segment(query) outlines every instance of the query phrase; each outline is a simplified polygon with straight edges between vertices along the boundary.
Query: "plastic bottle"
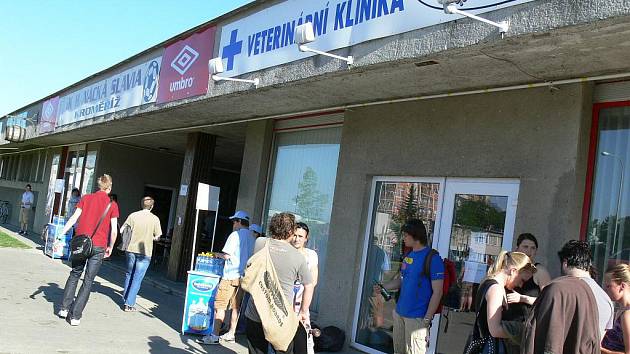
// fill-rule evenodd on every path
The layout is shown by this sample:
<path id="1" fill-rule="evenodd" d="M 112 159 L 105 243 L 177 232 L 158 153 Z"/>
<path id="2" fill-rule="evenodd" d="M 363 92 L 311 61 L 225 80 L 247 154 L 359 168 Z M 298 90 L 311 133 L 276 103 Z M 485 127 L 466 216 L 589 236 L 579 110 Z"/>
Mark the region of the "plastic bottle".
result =
<path id="1" fill-rule="evenodd" d="M 206 256 L 202 254 L 203 264 L 202 272 L 207 273 L 208 271 L 208 260 Z"/>

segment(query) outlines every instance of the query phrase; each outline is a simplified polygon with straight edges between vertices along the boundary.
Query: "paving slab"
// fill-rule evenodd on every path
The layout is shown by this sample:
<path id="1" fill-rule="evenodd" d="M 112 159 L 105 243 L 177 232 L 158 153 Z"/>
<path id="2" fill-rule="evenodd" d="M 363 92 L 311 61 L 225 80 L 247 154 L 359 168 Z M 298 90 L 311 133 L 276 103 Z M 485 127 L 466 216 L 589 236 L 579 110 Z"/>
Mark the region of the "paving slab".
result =
<path id="1" fill-rule="evenodd" d="M 178 294 L 167 291 L 148 282 L 142 286 L 137 303 L 139 311 L 134 313 L 123 312 L 121 308 L 124 275 L 120 270 L 105 263 L 95 281 L 92 293 L 79 327 L 72 327 L 66 321 L 55 316 L 70 269 L 68 264 L 45 256 L 36 242 L 31 244 L 34 248 L 26 249 L 0 248 L 0 353 L 224 353 L 247 353 L 245 338 L 239 337 L 236 343 L 227 343 L 223 345 L 205 346 L 195 343 L 196 336 L 180 335 L 180 330 L 184 298 Z M 1 229 L 14 235 L 10 230 Z"/>

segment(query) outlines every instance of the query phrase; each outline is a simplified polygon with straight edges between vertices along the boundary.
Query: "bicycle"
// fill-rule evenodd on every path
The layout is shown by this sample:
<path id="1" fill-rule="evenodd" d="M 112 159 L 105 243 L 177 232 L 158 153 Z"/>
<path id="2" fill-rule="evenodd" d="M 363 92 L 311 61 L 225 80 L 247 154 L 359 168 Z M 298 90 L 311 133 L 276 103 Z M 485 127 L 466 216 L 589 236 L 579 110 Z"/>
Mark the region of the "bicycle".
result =
<path id="1" fill-rule="evenodd" d="M 0 223 L 6 224 L 9 214 L 10 209 L 10 205 L 8 201 L 0 201 Z"/>

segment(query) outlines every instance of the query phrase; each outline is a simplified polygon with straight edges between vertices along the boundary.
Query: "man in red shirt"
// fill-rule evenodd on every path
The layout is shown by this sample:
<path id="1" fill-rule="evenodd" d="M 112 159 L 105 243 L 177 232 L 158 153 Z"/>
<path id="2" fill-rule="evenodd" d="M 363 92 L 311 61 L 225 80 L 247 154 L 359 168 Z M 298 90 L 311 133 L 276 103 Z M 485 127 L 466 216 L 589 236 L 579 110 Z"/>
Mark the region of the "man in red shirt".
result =
<path id="1" fill-rule="evenodd" d="M 83 196 L 78 204 L 74 213 L 64 226 L 61 234 L 66 234 L 75 223 L 79 220 L 75 235 L 92 235 L 93 249 L 92 255 L 86 260 L 76 262 L 72 260 L 72 269 L 66 283 L 61 308 L 58 313 L 58 317 L 67 318 L 72 326 L 79 325 L 82 313 L 88 301 L 93 281 L 97 274 L 104 259 L 110 256 L 117 237 L 117 220 L 119 216 L 119 211 L 117 203 L 112 201 L 109 209 L 97 229 L 95 230 L 110 201 L 109 193 L 112 189 L 112 180 L 109 175 L 105 174 L 98 178 L 99 191 Z M 84 268 L 86 272 L 83 283 L 75 299 L 76 288 Z"/>

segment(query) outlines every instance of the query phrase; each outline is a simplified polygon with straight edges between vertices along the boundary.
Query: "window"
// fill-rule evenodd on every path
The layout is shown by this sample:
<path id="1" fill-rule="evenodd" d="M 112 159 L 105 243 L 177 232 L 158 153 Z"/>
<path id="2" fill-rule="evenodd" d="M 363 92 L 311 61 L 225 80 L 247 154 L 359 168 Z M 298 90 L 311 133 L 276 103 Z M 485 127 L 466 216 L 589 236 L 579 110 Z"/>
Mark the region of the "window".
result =
<path id="1" fill-rule="evenodd" d="M 53 155 L 50 165 L 51 167 L 48 186 L 47 203 L 46 208 L 45 215 L 50 216 L 52 212 L 54 207 L 55 191 L 55 187 L 60 160 L 61 156 L 57 153 Z"/>
<path id="2" fill-rule="evenodd" d="M 340 127 L 278 133 L 275 137 L 275 151 L 272 169 L 272 176 L 269 181 L 267 203 L 264 222 L 267 226 L 271 216 L 279 212 L 286 211 L 295 214 L 298 220 L 304 222 L 309 226 L 310 232 L 307 247 L 315 250 L 319 257 L 319 280 L 311 308 L 312 312 L 317 312 L 319 307 L 319 300 L 318 291 L 322 286 L 327 245 L 337 169 L 341 131 Z"/>
<path id="3" fill-rule="evenodd" d="M 595 266 L 599 271 L 600 275 L 610 266 L 620 262 L 628 263 L 630 259 L 630 208 L 629 201 L 630 191 L 624 183 L 628 176 L 628 168 L 630 164 L 630 107 L 608 107 L 599 110 L 598 129 L 598 143 L 595 158 L 594 177 L 592 187 L 592 193 L 586 237 L 592 248 Z"/>
<path id="4" fill-rule="evenodd" d="M 94 176 L 96 165 L 97 151 L 89 151 L 87 157 L 84 173 L 82 187 L 81 195 L 88 194 L 94 192 Z"/>
<path id="5" fill-rule="evenodd" d="M 0 179 L 9 180 L 11 181 L 16 179 L 19 165 L 19 161 L 20 157 L 19 155 L 9 155 L 2 158 L 2 169 Z"/>
<path id="6" fill-rule="evenodd" d="M 33 155 L 32 153 L 28 153 L 26 154 L 21 154 L 20 157 L 20 164 L 19 181 L 28 182 L 32 181 L 31 180 L 31 175 L 33 160 Z"/>

